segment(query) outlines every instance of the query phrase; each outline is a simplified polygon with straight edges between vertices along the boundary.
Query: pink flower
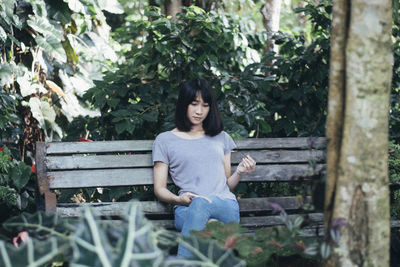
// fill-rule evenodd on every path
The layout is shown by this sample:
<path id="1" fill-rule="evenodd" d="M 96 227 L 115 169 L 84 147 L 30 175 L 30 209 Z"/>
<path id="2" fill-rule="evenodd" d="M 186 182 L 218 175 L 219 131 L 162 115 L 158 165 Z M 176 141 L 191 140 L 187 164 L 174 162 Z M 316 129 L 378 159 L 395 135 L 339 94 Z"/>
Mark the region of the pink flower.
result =
<path id="1" fill-rule="evenodd" d="M 19 246 L 18 241 L 18 239 L 22 240 L 20 241 L 24 243 L 29 239 L 29 235 L 28 232 L 24 231 L 25 232 L 20 232 L 17 236 L 13 238 L 13 242 L 12 240 L 14 246 L 17 247 Z"/>
<path id="2" fill-rule="evenodd" d="M 35 174 L 36 172 L 36 165 L 34 164 L 32 164 L 31 168 L 31 172 Z"/>
<path id="3" fill-rule="evenodd" d="M 4 152 L 4 148 L 1 148 L 0 146 L 0 152 Z"/>

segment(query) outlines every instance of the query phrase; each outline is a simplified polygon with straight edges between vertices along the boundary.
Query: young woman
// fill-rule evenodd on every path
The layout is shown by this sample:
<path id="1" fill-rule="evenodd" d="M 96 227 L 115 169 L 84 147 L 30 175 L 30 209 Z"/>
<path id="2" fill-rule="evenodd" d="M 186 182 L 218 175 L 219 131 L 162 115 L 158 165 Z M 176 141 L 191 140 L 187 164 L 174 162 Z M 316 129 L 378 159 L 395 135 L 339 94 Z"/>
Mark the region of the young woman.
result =
<path id="1" fill-rule="evenodd" d="M 189 236 L 190 230 L 202 230 L 209 219 L 216 219 L 224 223 L 233 222 L 239 222 L 239 209 L 237 201 L 234 195 L 231 191 L 238 183 L 242 174 L 252 172 L 255 168 L 255 162 L 250 156 L 246 156 L 240 163 L 235 172 L 231 175 L 230 151 L 236 147 L 231 137 L 223 131 L 223 121 L 217 107 L 215 96 L 207 81 L 200 79 L 191 79 L 183 84 L 178 99 L 175 115 L 176 128 L 171 131 L 164 132 L 158 135 L 153 145 L 154 183 L 154 192 L 158 199 L 168 203 L 175 204 L 175 227 L 185 236 Z M 178 196 L 167 190 L 168 171 L 173 181 L 180 189 Z M 184 246 L 178 246 L 178 256 L 190 257 L 191 253 Z"/>

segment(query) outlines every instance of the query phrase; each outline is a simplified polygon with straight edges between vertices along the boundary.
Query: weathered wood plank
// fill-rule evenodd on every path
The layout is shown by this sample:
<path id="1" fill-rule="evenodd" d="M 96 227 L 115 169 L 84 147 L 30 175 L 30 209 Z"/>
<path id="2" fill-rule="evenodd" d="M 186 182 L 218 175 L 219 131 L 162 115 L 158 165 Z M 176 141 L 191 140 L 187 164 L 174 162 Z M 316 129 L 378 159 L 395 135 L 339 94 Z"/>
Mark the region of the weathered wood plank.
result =
<path id="1" fill-rule="evenodd" d="M 47 154 L 63 154 L 86 153 L 122 152 L 137 151 L 151 151 L 153 140 L 130 140 L 126 141 L 106 141 L 84 142 L 53 142 L 47 144 Z M 295 138 L 265 138 L 243 139 L 236 139 L 235 141 L 238 147 L 238 150 L 247 149 L 282 149 L 286 148 L 293 149 L 307 149 L 311 147 L 319 149 L 325 149 L 326 138 L 322 137 L 308 138 L 297 137 Z"/>
<path id="2" fill-rule="evenodd" d="M 302 177 L 308 177 L 317 174 L 325 169 L 325 164 L 316 164 L 315 169 L 308 164 L 289 164 L 287 165 L 266 165 L 256 166 L 255 170 L 252 173 L 243 175 L 240 181 L 243 182 L 253 182 L 290 181 L 295 181 Z M 234 166 L 233 171 L 237 168 Z"/>
<path id="3" fill-rule="evenodd" d="M 240 222 L 243 226 L 251 228 L 265 227 L 277 225 L 282 225 L 283 223 L 281 217 L 277 215 L 273 215 L 275 216 L 259 216 L 245 217 L 241 217 Z M 311 214 L 306 214 L 307 219 L 311 224 L 315 223 L 319 223 L 323 222 L 323 214 L 321 213 L 309 213 Z M 293 215 L 287 215 L 289 219 L 293 220 L 300 215 L 295 214 Z"/>
<path id="4" fill-rule="evenodd" d="M 103 202 L 101 203 L 59 203 L 57 207 L 57 211 L 60 215 L 68 217 L 76 217 L 80 214 L 80 209 L 86 206 L 92 207 L 97 214 L 103 216 L 121 216 L 130 202 Z M 239 202 L 240 212 L 245 213 L 267 211 L 272 211 L 272 209 L 268 203 L 277 203 L 284 209 L 288 211 L 298 210 L 301 206 L 296 199 L 296 197 L 270 197 L 268 198 L 249 198 L 240 199 Z M 173 205 L 169 205 L 158 201 L 141 201 L 140 206 L 144 213 L 148 215 L 173 215 Z M 310 201 L 309 197 L 306 201 Z"/>
<path id="5" fill-rule="evenodd" d="M 150 168 L 134 168 L 132 169 L 118 169 L 96 170 L 83 170 L 48 172 L 49 181 L 51 189 L 62 188 L 73 188 L 96 187 L 119 186 L 142 185 L 153 185 L 153 170 Z M 265 165 L 257 166 L 254 172 L 249 174 L 244 174 L 240 181 L 245 182 L 278 181 L 292 181 L 297 179 L 302 176 L 307 177 L 324 169 L 324 165 L 321 164 L 317 165 L 315 171 L 307 164 L 294 164 L 292 165 Z M 172 183 L 170 179 L 168 183 Z"/>
<path id="6" fill-rule="evenodd" d="M 58 154 L 91 153 L 117 152 L 123 152 L 146 151 L 151 151 L 152 149 L 153 140 L 129 140 L 125 141 L 105 141 L 83 142 L 52 142 L 47 144 L 47 154 Z"/>
<path id="7" fill-rule="evenodd" d="M 81 211 L 81 209 L 87 206 L 92 208 L 93 212 L 97 215 L 102 216 L 119 216 L 125 213 L 126 210 L 129 205 L 129 202 L 104 202 L 100 203 L 59 203 L 57 206 L 57 213 L 64 217 L 78 217 Z M 162 215 L 171 215 L 173 212 L 173 205 L 168 204 L 155 201 L 141 201 L 140 206 L 143 212 L 149 215 L 153 214 Z"/>
<path id="8" fill-rule="evenodd" d="M 116 155 L 92 155 L 74 154 L 76 155 L 62 156 L 50 156 L 46 157 L 47 170 L 82 169 L 96 169 L 119 168 L 146 167 L 152 167 L 152 158 L 151 154 Z M 259 151 L 253 151 L 255 150 L 246 152 L 248 154 L 259 164 L 284 163 L 306 163 L 310 161 L 321 162 L 325 160 L 325 152 L 320 150 L 299 150 Z M 243 156 L 243 155 L 237 152 L 232 152 L 232 164 L 238 164 Z"/>
<path id="9" fill-rule="evenodd" d="M 118 155 L 92 155 L 84 156 L 81 154 L 76 155 L 66 156 L 51 156 L 46 158 L 46 163 L 48 170 L 54 170 L 77 169 L 96 169 L 119 168 L 147 167 L 152 167 L 152 158 L 151 154 Z"/>
<path id="10" fill-rule="evenodd" d="M 119 186 L 142 185 L 148 185 L 153 184 L 153 170 L 150 168 L 136 168 L 134 169 L 119 169 L 97 170 L 62 171 L 56 172 L 48 172 L 48 175 L 50 183 L 50 188 L 54 189 L 59 188 L 75 188 L 96 187 Z"/>
<path id="11" fill-rule="evenodd" d="M 326 157 L 325 151 L 321 150 L 277 150 L 275 151 L 246 151 L 245 155 L 248 154 L 259 164 L 282 163 L 307 163 L 311 161 L 320 162 L 324 162 Z M 237 164 L 242 160 L 243 154 L 237 152 L 233 152 L 231 158 L 232 164 Z"/>
<path id="12" fill-rule="evenodd" d="M 259 198 L 243 198 L 238 201 L 241 213 L 248 213 L 268 211 L 273 211 L 273 208 L 268 203 L 273 203 L 278 204 L 287 211 L 297 210 L 301 208 L 301 204 L 297 201 L 296 197 L 263 197 Z M 311 201 L 311 198 L 307 196 L 306 201 Z"/>
<path id="13" fill-rule="evenodd" d="M 252 229 L 264 227 L 269 227 L 283 224 L 282 220 L 281 220 L 280 216 L 272 215 L 274 216 L 265 216 L 243 217 L 240 218 L 240 224 L 244 227 Z M 323 213 L 311 213 L 306 215 L 308 219 L 311 224 L 321 224 L 323 221 Z M 169 229 L 174 229 L 173 220 L 151 220 L 155 225 L 163 227 Z M 288 215 L 288 219 L 294 220 L 298 215 Z"/>
<path id="14" fill-rule="evenodd" d="M 46 165 L 45 165 L 43 160 L 42 160 L 45 156 L 46 152 L 45 143 L 43 142 L 37 142 L 36 145 L 36 150 L 35 161 L 36 167 L 37 183 L 40 194 L 42 195 L 49 190 L 48 182 L 45 173 L 46 175 Z"/>
<path id="15" fill-rule="evenodd" d="M 310 147 L 318 149 L 325 149 L 326 145 L 326 137 L 295 137 L 293 138 L 258 138 L 236 139 L 235 142 L 237 145 L 239 150 L 244 149 L 309 149 Z"/>
<path id="16" fill-rule="evenodd" d="M 50 212 L 55 212 L 56 208 L 57 199 L 55 194 L 49 190 L 50 186 L 48 178 L 46 174 L 47 170 L 45 164 L 43 160 L 46 154 L 46 144 L 43 142 L 36 142 L 36 153 L 35 157 L 36 169 L 37 183 L 40 195 L 39 206 L 44 206 L 45 211 Z"/>

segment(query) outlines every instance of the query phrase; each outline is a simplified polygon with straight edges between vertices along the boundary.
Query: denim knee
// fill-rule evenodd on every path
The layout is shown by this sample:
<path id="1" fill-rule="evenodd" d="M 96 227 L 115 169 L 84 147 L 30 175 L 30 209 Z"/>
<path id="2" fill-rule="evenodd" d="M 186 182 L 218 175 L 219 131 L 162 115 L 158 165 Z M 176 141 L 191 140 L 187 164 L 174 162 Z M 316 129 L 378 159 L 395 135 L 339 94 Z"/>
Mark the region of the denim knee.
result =
<path id="1" fill-rule="evenodd" d="M 200 197 L 195 197 L 197 198 L 194 198 L 189 206 L 188 211 L 188 216 L 197 216 L 210 214 L 209 213 L 210 204 L 209 201 L 205 199 Z"/>
<path id="2" fill-rule="evenodd" d="M 174 224 L 175 228 L 179 231 L 181 231 L 184 223 L 186 219 L 187 215 L 187 211 L 188 207 L 184 206 L 179 206 L 175 208 L 174 213 Z"/>

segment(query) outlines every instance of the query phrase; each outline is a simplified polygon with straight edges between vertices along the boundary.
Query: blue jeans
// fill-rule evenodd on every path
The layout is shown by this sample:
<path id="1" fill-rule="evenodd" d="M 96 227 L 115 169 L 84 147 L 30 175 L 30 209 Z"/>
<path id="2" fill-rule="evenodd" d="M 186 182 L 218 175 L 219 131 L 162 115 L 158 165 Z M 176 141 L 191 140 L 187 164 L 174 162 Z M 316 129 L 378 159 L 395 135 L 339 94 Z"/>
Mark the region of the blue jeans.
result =
<path id="1" fill-rule="evenodd" d="M 237 201 L 232 199 L 224 199 L 214 196 L 210 197 L 211 203 L 207 200 L 201 197 L 194 198 L 189 206 L 178 206 L 175 210 L 175 228 L 180 231 L 183 236 L 189 236 L 190 230 L 203 230 L 206 224 L 209 219 L 215 219 L 224 223 L 235 222 L 239 222 L 240 218 L 239 213 L 239 207 Z M 192 256 L 192 253 L 182 245 L 178 245 L 178 256 L 182 256 L 188 258 Z"/>

